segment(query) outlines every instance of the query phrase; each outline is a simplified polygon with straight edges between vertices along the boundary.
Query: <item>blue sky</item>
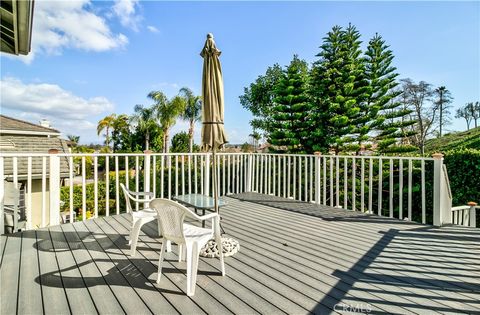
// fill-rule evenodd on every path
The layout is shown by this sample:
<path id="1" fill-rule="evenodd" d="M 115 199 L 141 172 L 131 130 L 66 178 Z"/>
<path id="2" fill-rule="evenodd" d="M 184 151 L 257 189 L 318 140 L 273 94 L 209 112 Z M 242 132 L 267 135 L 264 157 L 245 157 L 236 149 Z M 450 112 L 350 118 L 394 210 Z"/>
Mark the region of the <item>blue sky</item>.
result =
<path id="1" fill-rule="evenodd" d="M 32 53 L 26 57 L 1 56 L 1 113 L 34 122 L 46 118 L 65 135 L 70 134 L 81 135 L 81 143 L 100 142 L 103 138 L 96 135 L 96 122 L 112 112 L 131 114 L 135 104 L 151 105 L 146 96 L 151 90 L 162 90 L 170 97 L 175 95 L 181 87 L 186 86 L 199 94 L 201 86 L 202 59 L 199 55 L 208 32 L 213 32 L 218 48 L 222 50 L 221 61 L 223 66 L 226 104 L 225 115 L 226 129 L 231 143 L 244 143 L 251 132 L 249 121 L 252 115 L 239 104 L 239 97 L 247 86 L 274 63 L 287 65 L 295 53 L 309 62 L 315 61 L 323 37 L 335 25 L 346 26 L 350 22 L 358 27 L 364 44 L 378 31 L 394 51 L 394 63 L 402 79 L 408 77 L 416 81 L 424 80 L 436 86 L 445 85 L 452 93 L 454 110 L 467 102 L 480 100 L 480 2 L 213 2 L 105 1 L 48 1 L 36 0 L 35 8 Z M 463 121 L 454 119 L 449 130 L 463 130 L 467 127 Z M 188 130 L 187 123 L 179 121 L 172 131 Z M 196 141 L 199 141 L 200 125 L 197 125 Z"/>

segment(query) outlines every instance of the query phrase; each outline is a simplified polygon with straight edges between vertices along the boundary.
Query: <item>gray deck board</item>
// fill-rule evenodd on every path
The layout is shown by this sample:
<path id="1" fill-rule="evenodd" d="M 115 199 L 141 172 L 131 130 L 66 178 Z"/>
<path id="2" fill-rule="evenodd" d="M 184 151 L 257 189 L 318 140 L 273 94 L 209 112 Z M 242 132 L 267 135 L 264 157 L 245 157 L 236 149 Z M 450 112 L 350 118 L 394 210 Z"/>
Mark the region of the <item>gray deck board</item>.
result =
<path id="1" fill-rule="evenodd" d="M 107 257 L 107 266 L 110 267 L 106 271 L 107 277 L 111 279 L 111 282 L 117 284 L 117 290 L 124 291 L 121 298 L 122 303 L 124 303 L 126 311 L 131 313 L 133 309 L 135 313 L 144 314 L 149 314 L 154 312 L 147 304 L 147 298 L 153 299 L 152 288 L 147 287 L 139 271 L 131 263 L 115 246 L 115 239 L 120 238 L 120 236 L 102 229 L 103 219 L 98 219 L 98 222 L 91 221 L 84 221 L 87 228 L 94 234 L 96 239 L 100 244 Z M 156 294 L 155 296 L 158 301 L 162 298 Z M 128 287 L 128 291 L 124 290 Z"/>
<path id="2" fill-rule="evenodd" d="M 69 244 L 75 244 L 75 248 L 72 248 L 71 252 L 75 260 L 76 266 L 81 274 L 84 283 L 88 290 L 97 309 L 100 314 L 120 314 L 124 312 L 115 296 L 107 284 L 101 273 L 92 259 L 83 242 L 85 239 L 85 235 L 83 235 L 83 241 L 77 233 L 73 225 L 66 224 L 61 226 L 66 239 Z M 83 224 L 78 222 L 77 226 Z"/>
<path id="3" fill-rule="evenodd" d="M 0 272 L 1 286 L 0 292 L 1 296 L 1 314 L 12 314 L 16 313 L 17 307 L 18 280 L 19 278 L 19 266 L 20 264 L 22 240 L 21 235 L 17 234 L 8 237 L 5 248 L 3 261 Z"/>
<path id="4" fill-rule="evenodd" d="M 116 265 L 104 251 L 104 246 L 108 248 L 108 244 L 103 236 L 95 231 L 91 231 L 86 227 L 92 223 L 92 221 L 75 223 L 73 226 L 76 232 L 84 236 L 82 241 L 85 247 L 88 251 L 99 271 L 103 280 L 107 285 L 109 287 L 102 287 L 105 291 L 110 290 L 118 302 L 112 307 L 120 307 L 125 313 L 140 312 L 148 312 L 141 300 L 123 277 L 119 275 Z"/>
<path id="5" fill-rule="evenodd" d="M 0 255 L 1 297 L 1 314 L 81 314 L 122 314 L 200 314 L 204 313 L 221 314 L 309 314 L 348 313 L 349 308 L 368 307 L 373 313 L 426 314 L 480 313 L 480 230 L 453 226 L 438 228 L 357 212 L 252 193 L 224 197 L 229 204 L 221 209 L 222 223 L 227 235 L 241 241 L 241 250 L 236 255 L 225 259 L 227 276 L 220 276 L 218 259 L 200 259 L 195 297 L 186 297 L 186 262 L 178 262 L 177 246 L 173 244 L 173 252 L 167 253 L 160 284 L 156 284 L 157 269 L 160 246 L 156 222 L 150 222 L 142 228 L 135 257 L 130 257 L 127 237 L 131 224 L 129 214 L 100 218 L 1 237 Z"/>
<path id="6" fill-rule="evenodd" d="M 36 239 L 36 231 L 30 230 L 22 233 L 22 244 L 21 259 L 19 273 L 18 304 L 18 313 L 23 314 L 33 314 L 41 310 L 43 311 L 43 305 L 41 287 L 40 283 L 30 281 L 34 278 L 38 276 L 39 272 L 38 257 L 38 253 L 35 247 Z"/>
<path id="7" fill-rule="evenodd" d="M 261 251 L 260 255 L 267 255 L 267 253 L 271 253 L 270 261 L 276 262 L 284 258 L 290 260 L 292 268 L 297 268 L 301 270 L 294 273 L 297 278 L 299 273 L 305 272 L 312 277 L 317 277 L 317 282 L 326 281 L 330 287 L 337 284 L 332 296 L 338 295 L 338 291 L 348 291 L 350 284 L 354 284 L 355 276 L 361 276 L 355 269 L 350 272 L 352 273 L 347 279 L 335 277 L 331 275 L 345 262 L 340 259 L 332 259 L 331 255 L 338 255 L 342 258 L 342 253 L 336 251 L 335 247 L 329 248 L 325 255 L 318 255 L 317 249 L 301 248 L 305 245 L 305 241 L 301 239 L 296 242 L 292 237 L 284 237 L 280 235 L 275 235 L 275 229 L 278 230 L 279 224 L 273 224 L 274 228 L 270 229 L 267 224 L 263 224 L 258 226 L 254 223 L 247 224 L 243 224 L 245 231 L 235 230 L 235 236 L 242 235 L 242 244 L 246 243 L 253 243 L 253 248 L 257 247 Z M 370 285 L 364 292 L 358 292 L 354 291 L 356 295 L 349 298 L 352 300 L 384 299 L 389 301 L 388 305 L 378 307 L 386 312 L 407 312 L 402 308 L 396 307 L 396 303 L 399 299 L 396 294 L 382 294 L 376 297 L 368 294 L 371 289 L 375 289 L 375 286 Z M 261 235 L 262 231 L 266 232 L 267 236 L 259 237 L 254 235 Z M 295 266 L 299 264 L 303 265 L 300 268 Z M 346 300 L 342 302 L 349 304 Z M 283 245 L 288 243 L 288 247 Z"/>
<path id="8" fill-rule="evenodd" d="M 333 242 L 331 246 L 326 246 L 325 239 L 322 242 L 322 248 L 311 247 L 306 249 L 304 248 L 305 244 L 304 239 L 295 240 L 296 237 L 288 237 L 290 238 L 271 239 L 268 242 L 262 241 L 275 248 L 278 251 L 293 255 L 293 260 L 297 257 L 297 262 L 318 270 L 322 267 L 322 261 L 328 261 L 323 270 L 325 274 L 323 281 L 329 278 L 329 274 L 334 274 L 337 267 L 344 273 L 340 279 L 340 287 L 343 284 L 353 284 L 357 278 L 362 277 L 362 273 L 355 268 L 348 271 L 349 261 L 353 263 L 360 258 L 356 257 L 353 259 L 348 259 L 349 253 L 357 249 L 345 247 L 340 251 L 335 245 L 339 245 Z M 391 312 L 395 311 L 391 309 L 397 300 L 400 304 L 403 299 L 397 296 L 398 288 L 393 292 L 386 290 L 380 298 L 389 301 L 390 305 L 384 306 Z M 249 234 L 260 234 L 262 230 L 268 232 L 265 234 L 271 235 L 276 230 L 281 229 L 281 221 L 272 223 L 272 229 L 267 228 L 270 224 L 257 225 L 257 230 Z M 374 282 L 382 284 L 384 279 L 372 275 L 368 276 Z M 366 292 L 376 288 L 380 289 L 365 282 L 364 286 L 367 285 Z M 352 294 L 359 294 L 364 295 L 364 292 L 357 292 L 354 290 Z M 424 302 L 418 305 L 428 305 L 425 300 L 420 302 Z M 282 245 L 286 243 L 290 244 L 287 248 Z M 235 236 L 243 232 L 235 231 Z M 394 277 L 386 280 L 395 281 Z M 364 301 L 369 297 L 363 296 Z M 278 261 L 278 257 L 275 257 L 274 261 Z M 310 240 L 309 244 L 316 240 Z M 272 255 L 276 255 L 275 250 Z M 404 289 L 404 293 L 409 293 Z M 247 239 L 250 236 L 246 234 Z M 260 244 L 262 239 L 259 239 Z M 339 266 L 344 267 L 340 269 Z"/>
<path id="9" fill-rule="evenodd" d="M 78 268 L 73 256 L 71 249 L 79 244 L 70 244 L 67 242 L 60 226 L 52 226 L 49 229 L 53 245 L 53 249 L 56 256 L 59 269 L 59 275 L 61 278 L 64 286 L 71 312 L 74 314 L 98 314 L 97 309 L 93 301 L 90 293 L 82 278 L 81 272 Z"/>
<path id="10" fill-rule="evenodd" d="M 64 288 L 56 257 L 51 239 L 50 232 L 46 229 L 36 231 L 37 241 L 36 248 L 38 252 L 39 266 L 39 272 L 41 273 L 31 280 L 32 286 L 34 281 L 42 284 L 42 297 L 45 314 L 63 314 L 70 313 L 66 292 Z"/>
<path id="11" fill-rule="evenodd" d="M 319 222 L 312 218 L 294 214 L 295 220 L 287 221 L 289 215 L 283 214 L 274 208 L 263 206 L 253 211 L 249 208 L 243 209 L 242 214 L 250 213 L 258 218 L 263 216 L 266 220 L 246 220 L 251 225 L 257 225 L 260 231 L 266 231 L 269 236 L 281 227 L 288 228 L 293 225 L 298 227 L 289 239 L 294 239 L 300 247 L 304 238 L 309 238 L 310 242 L 304 245 L 313 253 L 320 253 L 337 258 L 332 262 L 342 265 L 359 261 L 355 268 L 347 271 L 351 275 L 360 276 L 355 273 L 359 267 L 362 273 L 362 267 L 371 265 L 376 257 L 382 258 L 381 251 L 374 248 L 370 249 L 371 253 L 367 253 L 364 258 L 368 261 L 362 262 L 360 255 L 371 247 L 372 242 L 368 241 L 369 235 L 380 235 L 377 229 L 365 236 L 360 232 L 351 232 L 352 228 L 356 228 L 355 222 L 350 223 L 330 221 L 326 224 L 317 224 L 312 227 L 310 221 Z M 430 279 L 437 276 L 430 276 L 428 268 L 417 267 L 421 277 L 401 271 L 395 272 L 384 270 L 377 271 L 363 275 L 361 283 L 368 282 L 381 284 L 385 282 L 394 284 L 406 282 L 411 285 L 401 287 L 393 292 L 411 291 L 418 287 L 422 290 L 439 288 L 440 294 L 432 293 L 438 296 L 438 301 L 433 301 L 442 304 L 447 303 L 451 307 L 459 306 L 452 302 L 444 302 L 442 297 L 448 298 L 454 288 L 449 287 L 464 286 L 457 281 L 442 282 L 436 279 L 434 284 Z M 471 288 L 479 290 L 479 286 L 472 286 L 463 291 L 464 299 L 467 299 Z M 388 263 L 401 268 L 402 264 L 397 260 L 389 259 Z M 468 308 L 474 310 L 479 308 L 478 299 L 469 299 L 476 304 Z M 402 228 L 400 221 L 393 226 L 398 229 Z M 370 222 L 364 222 L 362 226 L 377 224 Z M 344 225 L 340 230 L 334 227 L 339 224 Z M 380 241 L 376 243 L 385 247 L 385 242 Z M 314 255 L 313 260 L 322 258 L 320 256 Z M 427 299 L 427 305 L 432 302 Z M 357 240 L 360 233 L 361 239 Z M 314 235 L 320 231 L 320 235 Z M 448 286 L 442 288 L 442 284 Z M 342 277 L 346 275 L 345 270 Z M 237 217 L 237 221 L 242 220 Z M 258 222 L 262 222 L 261 226 Z"/>

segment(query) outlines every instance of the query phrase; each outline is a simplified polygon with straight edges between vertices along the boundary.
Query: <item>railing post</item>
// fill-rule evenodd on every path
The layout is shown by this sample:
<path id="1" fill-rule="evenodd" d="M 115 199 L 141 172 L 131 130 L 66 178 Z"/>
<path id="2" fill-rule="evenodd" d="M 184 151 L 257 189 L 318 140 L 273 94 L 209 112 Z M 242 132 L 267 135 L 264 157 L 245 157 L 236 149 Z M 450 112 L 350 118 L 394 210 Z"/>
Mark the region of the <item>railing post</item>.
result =
<path id="1" fill-rule="evenodd" d="M 444 207 L 447 206 L 443 204 L 442 191 L 442 181 L 444 181 L 443 170 L 443 154 L 439 153 L 434 153 L 432 156 L 434 160 L 434 176 L 433 181 L 434 179 L 433 188 L 433 226 L 441 226 L 446 222 Z"/>
<path id="2" fill-rule="evenodd" d="M 469 202 L 468 205 L 469 207 L 470 205 L 470 214 L 469 219 L 470 217 L 469 227 L 473 227 L 476 228 L 476 209 L 477 203 L 473 202 Z"/>
<path id="3" fill-rule="evenodd" d="M 317 204 L 321 204 L 321 189 L 320 185 L 321 179 L 321 152 L 316 151 L 318 152 L 313 153 L 315 154 L 315 201 Z"/>
<path id="4" fill-rule="evenodd" d="M 144 175 L 143 173 L 144 179 L 144 192 L 150 192 L 150 173 L 151 167 L 150 154 L 153 152 L 150 150 L 144 150 L 144 155 L 145 153 L 144 160 Z M 144 203 L 144 208 L 148 208 L 149 207 L 149 203 Z"/>
<path id="5" fill-rule="evenodd" d="M 144 153 L 145 154 L 144 159 L 144 191 L 146 192 L 150 192 L 150 181 L 151 165 L 150 156 L 152 152 L 151 150 L 145 150 Z"/>
<path id="6" fill-rule="evenodd" d="M 4 228 L 4 195 L 5 191 L 4 182 L 4 158 L 0 156 L 0 235 L 4 234 L 5 233 Z"/>
<path id="7" fill-rule="evenodd" d="M 49 179 L 49 201 L 50 205 L 49 210 L 49 226 L 60 224 L 60 158 L 58 155 L 58 149 L 51 149 L 48 151 L 49 155 L 49 172 L 50 170 Z"/>
<path id="8" fill-rule="evenodd" d="M 210 154 L 207 153 L 205 157 L 205 161 L 204 182 L 204 195 L 209 196 L 210 194 Z"/>
<path id="9" fill-rule="evenodd" d="M 246 180 L 247 184 L 246 190 L 247 192 L 251 192 L 252 190 L 253 170 L 253 155 L 252 153 L 248 153 L 247 166 L 247 176 Z"/>

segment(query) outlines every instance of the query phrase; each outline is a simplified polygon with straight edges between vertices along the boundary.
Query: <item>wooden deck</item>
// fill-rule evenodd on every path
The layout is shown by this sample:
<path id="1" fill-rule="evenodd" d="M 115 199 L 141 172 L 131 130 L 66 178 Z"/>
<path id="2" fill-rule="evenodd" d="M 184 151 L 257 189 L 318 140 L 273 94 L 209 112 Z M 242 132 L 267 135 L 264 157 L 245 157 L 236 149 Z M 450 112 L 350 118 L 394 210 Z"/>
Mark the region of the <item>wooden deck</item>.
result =
<path id="1" fill-rule="evenodd" d="M 480 230 L 456 227 L 436 228 L 268 196 L 250 193 L 227 198 L 228 206 L 222 208 L 222 223 L 228 235 L 240 241 L 242 250 L 234 256 L 226 258 L 226 277 L 220 277 L 217 259 L 201 259 L 195 297 L 190 298 L 185 295 L 186 287 L 185 262 L 177 263 L 177 246 L 167 255 L 161 285 L 155 283 L 159 247 L 155 222 L 144 226 L 135 257 L 127 256 L 127 238 L 130 216 L 122 215 L 102 218 L 1 237 L 1 314 L 95 314 L 141 314 L 145 313 L 166 314 L 235 313 L 244 314 L 263 313 L 267 314 L 344 313 L 423 313 L 480 313 Z"/>

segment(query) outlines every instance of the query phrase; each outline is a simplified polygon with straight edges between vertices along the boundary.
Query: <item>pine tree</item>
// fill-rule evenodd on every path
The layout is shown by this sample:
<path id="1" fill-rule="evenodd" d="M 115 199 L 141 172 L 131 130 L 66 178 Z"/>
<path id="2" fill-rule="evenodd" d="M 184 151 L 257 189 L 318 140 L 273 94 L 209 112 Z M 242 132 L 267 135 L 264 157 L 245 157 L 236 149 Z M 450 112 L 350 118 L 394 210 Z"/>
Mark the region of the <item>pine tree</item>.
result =
<path id="1" fill-rule="evenodd" d="M 416 151 L 415 147 L 407 144 L 401 143 L 402 139 L 411 135 L 411 132 L 407 132 L 405 127 L 415 123 L 406 118 L 412 111 L 405 108 L 401 108 L 401 103 L 395 99 L 403 92 L 395 87 L 398 86 L 396 69 L 392 64 L 394 55 L 380 35 L 376 34 L 369 42 L 365 55 L 365 76 L 369 83 L 368 94 L 359 128 L 359 145 L 363 142 L 371 140 L 371 135 L 373 131 L 377 132 L 376 140 L 378 141 L 378 151 L 385 153 L 405 152 Z"/>
<path id="2" fill-rule="evenodd" d="M 366 96 L 367 82 L 364 76 L 364 63 L 361 55 L 360 42 L 360 35 L 354 26 L 350 25 L 344 30 L 338 26 L 333 27 L 331 31 L 327 34 L 321 47 L 321 51 L 317 56 L 321 58 L 314 63 L 311 78 L 311 95 L 315 108 L 312 117 L 316 127 L 310 133 L 310 143 L 314 150 L 325 150 L 331 147 L 337 152 L 351 147 L 351 143 L 357 140 L 355 133 L 358 133 L 358 126 L 361 122 L 361 114 Z"/>
<path id="3" fill-rule="evenodd" d="M 272 118 L 272 131 L 269 136 L 268 140 L 273 146 L 272 150 L 284 153 L 305 153 L 305 139 L 308 133 L 307 127 L 309 122 L 307 121 L 310 105 L 309 105 L 306 91 L 308 86 L 306 86 L 308 71 L 308 64 L 303 60 L 301 60 L 295 55 L 289 66 L 285 69 L 274 90 L 275 97 Z"/>
<path id="4" fill-rule="evenodd" d="M 443 128 L 451 122 L 449 115 L 451 114 L 449 110 L 452 106 L 450 104 L 453 100 L 451 93 L 445 86 L 441 86 L 434 90 L 434 96 L 438 98 L 435 101 L 435 103 L 438 107 L 439 113 L 439 137 L 441 137 L 443 133 Z"/>

